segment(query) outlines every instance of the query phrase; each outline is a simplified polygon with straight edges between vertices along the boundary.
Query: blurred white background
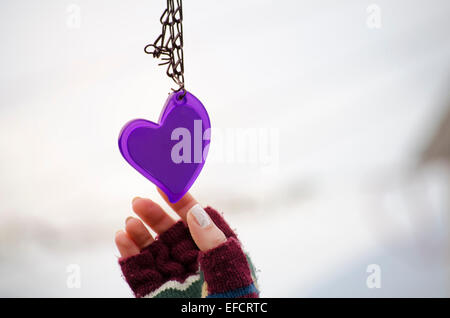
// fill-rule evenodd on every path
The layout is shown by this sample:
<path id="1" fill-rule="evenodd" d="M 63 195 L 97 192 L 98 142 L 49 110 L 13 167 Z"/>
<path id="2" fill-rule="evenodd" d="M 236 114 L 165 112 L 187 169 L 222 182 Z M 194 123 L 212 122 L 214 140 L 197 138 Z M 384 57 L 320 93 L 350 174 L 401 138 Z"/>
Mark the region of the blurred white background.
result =
<path id="1" fill-rule="evenodd" d="M 202 203 L 222 210 L 245 244 L 257 268 L 262 297 L 338 296 L 379 297 L 450 296 L 449 214 L 450 174 L 449 164 L 450 120 L 445 121 L 450 109 L 450 1 L 442 0 L 355 1 L 184 0 L 184 23 L 186 87 L 208 108 L 213 128 L 210 158 L 191 191 Z M 142 52 L 145 45 L 154 41 L 161 29 L 159 18 L 165 7 L 165 0 L 81 0 L 1 1 L 0 19 L 0 296 L 82 297 L 132 296 L 119 271 L 113 237 L 131 211 L 131 198 L 144 195 L 162 203 L 153 186 L 122 159 L 117 146 L 118 133 L 125 122 L 138 117 L 156 121 L 172 84 L 154 58 Z M 256 160 L 217 160 L 223 135 L 250 128 L 254 131 L 275 132 L 266 158 L 258 154 Z M 69 264 L 80 266 L 81 288 L 68 288 Z M 367 283 L 371 263 L 379 269 L 380 289 Z M 239 156 L 243 150 L 229 138 L 225 152 Z M 262 150 L 263 139 L 256 140 Z"/>

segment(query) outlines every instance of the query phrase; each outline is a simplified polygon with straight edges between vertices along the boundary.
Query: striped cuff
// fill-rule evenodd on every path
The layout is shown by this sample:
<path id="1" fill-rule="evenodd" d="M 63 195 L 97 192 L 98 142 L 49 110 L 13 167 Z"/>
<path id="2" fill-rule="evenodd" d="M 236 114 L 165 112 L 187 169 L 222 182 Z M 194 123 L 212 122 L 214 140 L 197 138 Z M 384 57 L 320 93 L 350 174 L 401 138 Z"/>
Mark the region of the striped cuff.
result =
<path id="1" fill-rule="evenodd" d="M 259 292 L 256 288 L 254 282 L 250 285 L 245 287 L 222 293 L 212 294 L 207 296 L 206 298 L 257 298 L 259 294 Z"/>

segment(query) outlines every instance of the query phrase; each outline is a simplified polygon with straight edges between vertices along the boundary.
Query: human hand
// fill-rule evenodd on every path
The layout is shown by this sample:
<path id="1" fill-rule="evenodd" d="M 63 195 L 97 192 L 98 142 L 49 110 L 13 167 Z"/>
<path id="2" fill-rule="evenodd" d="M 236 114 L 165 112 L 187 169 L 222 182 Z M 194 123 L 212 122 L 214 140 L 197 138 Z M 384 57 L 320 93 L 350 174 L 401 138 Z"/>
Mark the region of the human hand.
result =
<path id="1" fill-rule="evenodd" d="M 135 198 L 132 203 L 132 208 L 139 218 L 130 217 L 126 219 L 125 231 L 117 231 L 115 241 L 121 256 L 119 263 L 127 281 L 137 297 L 258 297 L 258 292 L 254 283 L 254 276 L 234 232 L 229 227 L 218 212 L 210 208 L 203 209 L 193 197 L 188 193 L 176 203 L 170 203 L 165 194 L 158 189 L 161 195 L 173 210 L 179 215 L 181 220 L 177 221 L 169 215 L 156 203 L 149 199 Z M 147 229 L 144 222 L 159 235 L 155 239 Z M 200 264 L 201 273 L 198 269 Z"/>

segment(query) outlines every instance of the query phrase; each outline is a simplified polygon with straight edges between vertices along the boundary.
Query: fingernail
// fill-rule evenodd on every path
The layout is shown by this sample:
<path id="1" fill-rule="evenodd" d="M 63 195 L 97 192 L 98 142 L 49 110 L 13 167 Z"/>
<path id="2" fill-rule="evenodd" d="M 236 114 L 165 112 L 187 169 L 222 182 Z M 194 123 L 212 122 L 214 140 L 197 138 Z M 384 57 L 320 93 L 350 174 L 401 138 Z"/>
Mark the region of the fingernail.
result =
<path id="1" fill-rule="evenodd" d="M 134 197 L 132 200 L 132 204 L 137 200 L 142 198 L 139 197 Z"/>
<path id="2" fill-rule="evenodd" d="M 125 226 L 129 220 L 134 218 L 132 216 L 128 216 L 130 217 L 127 217 L 125 221 Z"/>
<path id="3" fill-rule="evenodd" d="M 207 226 L 211 223 L 211 220 L 209 216 L 203 208 L 198 204 L 196 204 L 188 211 L 191 212 L 195 218 L 200 227 L 203 228 Z"/>

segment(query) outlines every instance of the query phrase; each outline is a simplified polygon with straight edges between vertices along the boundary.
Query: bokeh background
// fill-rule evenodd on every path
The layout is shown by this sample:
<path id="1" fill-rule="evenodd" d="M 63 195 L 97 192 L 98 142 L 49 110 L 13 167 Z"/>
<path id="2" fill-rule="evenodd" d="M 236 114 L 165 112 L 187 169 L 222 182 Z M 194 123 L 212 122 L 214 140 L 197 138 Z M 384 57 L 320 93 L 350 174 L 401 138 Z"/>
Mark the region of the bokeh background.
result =
<path id="1" fill-rule="evenodd" d="M 449 214 L 450 206 L 450 2 L 446 0 L 312 1 L 282 0 L 184 0 L 185 71 L 187 88 L 204 102 L 213 124 L 210 158 L 191 192 L 205 205 L 211 205 L 224 212 L 249 251 L 258 270 L 261 295 L 268 297 L 383 297 L 450 296 Z M 131 211 L 131 199 L 136 195 L 149 197 L 164 205 L 153 185 L 126 164 L 117 147 L 117 136 L 123 124 L 133 118 L 157 119 L 172 84 L 156 61 L 142 51 L 145 45 L 152 42 L 160 32 L 159 18 L 165 7 L 165 0 L 79 0 L 1 1 L 0 10 L 0 297 L 82 297 L 132 297 L 120 274 L 113 237 Z M 80 269 L 80 288 L 68 288 L 73 264 Z M 373 268 L 378 269 L 379 289 L 369 282 Z M 249 156 L 247 149 L 260 149 Z"/>

